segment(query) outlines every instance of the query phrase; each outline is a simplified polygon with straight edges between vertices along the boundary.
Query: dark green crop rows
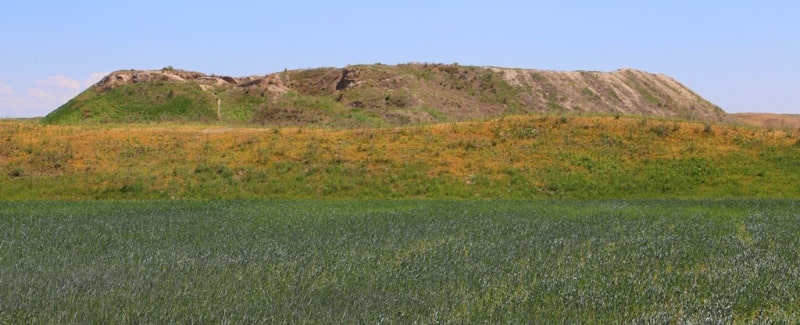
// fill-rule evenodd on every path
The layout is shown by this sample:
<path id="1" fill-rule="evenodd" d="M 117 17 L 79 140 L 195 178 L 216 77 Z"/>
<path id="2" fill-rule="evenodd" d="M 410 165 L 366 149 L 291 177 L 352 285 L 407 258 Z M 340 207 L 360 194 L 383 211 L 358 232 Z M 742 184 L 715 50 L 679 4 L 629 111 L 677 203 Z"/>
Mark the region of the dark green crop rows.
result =
<path id="1" fill-rule="evenodd" d="M 669 200 L 635 201 L 407 201 L 189 201 L 167 202 L 0 202 L 0 323 L 413 323 L 576 323 L 643 322 L 647 323 L 760 322 L 800 322 L 800 203 L 796 201 L 691 201 Z"/>

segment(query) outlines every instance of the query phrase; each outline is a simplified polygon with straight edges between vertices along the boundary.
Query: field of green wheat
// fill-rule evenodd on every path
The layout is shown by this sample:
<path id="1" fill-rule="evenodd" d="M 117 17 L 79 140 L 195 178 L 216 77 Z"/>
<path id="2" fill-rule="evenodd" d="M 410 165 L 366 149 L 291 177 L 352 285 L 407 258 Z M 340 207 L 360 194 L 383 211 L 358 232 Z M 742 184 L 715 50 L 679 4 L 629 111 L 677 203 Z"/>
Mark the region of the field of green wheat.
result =
<path id="1" fill-rule="evenodd" d="M 572 323 L 645 322 L 649 323 L 758 322 L 799 322 L 800 313 L 800 202 L 792 200 L 670 200 L 537 201 L 513 200 L 421 200 L 371 201 L 255 200 L 115 202 L 0 202 L 0 323 L 436 323 Z"/>

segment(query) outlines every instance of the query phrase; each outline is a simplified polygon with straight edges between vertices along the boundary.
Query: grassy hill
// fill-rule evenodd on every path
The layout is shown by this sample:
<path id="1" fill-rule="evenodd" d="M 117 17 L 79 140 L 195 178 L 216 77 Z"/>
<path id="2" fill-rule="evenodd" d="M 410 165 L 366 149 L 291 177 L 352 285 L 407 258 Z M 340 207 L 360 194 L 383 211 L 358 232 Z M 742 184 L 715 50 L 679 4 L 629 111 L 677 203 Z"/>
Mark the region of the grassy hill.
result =
<path id="1" fill-rule="evenodd" d="M 111 74 L 44 118 L 44 122 L 50 124 L 86 124 L 175 122 L 239 124 L 257 124 L 271 127 L 308 126 L 328 128 L 353 128 L 415 125 L 483 119 L 522 114 L 583 114 L 636 115 L 717 122 L 728 119 L 722 110 L 669 77 L 630 69 L 623 69 L 609 73 L 584 71 L 566 72 L 434 64 L 407 64 L 391 66 L 377 64 L 330 68 L 292 70 L 260 76 L 234 78 L 166 68 L 161 70 L 121 70 Z"/>
<path id="2" fill-rule="evenodd" d="M 265 128 L 173 124 L 153 125 L 45 125 L 28 121 L 0 121 L 0 197 L 7 199 L 125 199 L 296 198 L 502 197 L 507 198 L 641 198 L 800 197 L 800 176 L 797 172 L 800 159 L 800 131 L 749 127 L 640 117 L 588 116 L 549 116 L 529 115 L 477 121 L 401 127 L 328 130 L 301 127 Z"/>

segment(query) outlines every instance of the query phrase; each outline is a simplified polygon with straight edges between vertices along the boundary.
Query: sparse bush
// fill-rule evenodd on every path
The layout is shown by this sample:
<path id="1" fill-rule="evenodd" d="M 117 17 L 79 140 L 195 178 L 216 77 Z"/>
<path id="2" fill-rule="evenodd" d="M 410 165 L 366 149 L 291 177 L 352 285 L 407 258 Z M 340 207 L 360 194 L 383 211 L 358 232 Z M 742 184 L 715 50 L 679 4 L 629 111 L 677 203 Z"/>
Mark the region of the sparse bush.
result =
<path id="1" fill-rule="evenodd" d="M 527 139 L 534 138 L 537 133 L 537 129 L 533 126 L 520 123 L 512 126 L 510 131 L 515 138 L 520 139 Z"/>
<path id="2" fill-rule="evenodd" d="M 16 168 L 12 168 L 8 175 L 12 177 L 19 177 L 23 176 L 24 172 L 24 169 L 21 167 L 14 167 Z"/>
<path id="3" fill-rule="evenodd" d="M 670 129 L 664 124 L 662 123 L 657 125 L 649 127 L 649 131 L 663 138 L 668 136 L 670 132 Z"/>
<path id="4" fill-rule="evenodd" d="M 653 126 L 649 128 L 649 131 L 663 138 L 667 137 L 673 133 L 678 131 L 680 126 L 676 123 L 672 123 L 672 125 L 668 125 L 667 123 L 660 123 L 660 124 Z"/>
<path id="5" fill-rule="evenodd" d="M 4 141 L 0 142 L 0 157 L 5 157 L 13 155 L 17 150 L 17 145 L 14 141 L 8 140 L 9 141 Z"/>
<path id="6" fill-rule="evenodd" d="M 712 125 L 709 123 L 705 123 L 704 126 L 703 133 L 705 133 L 707 135 L 711 136 L 715 135 L 715 132 Z"/>
<path id="7" fill-rule="evenodd" d="M 564 110 L 564 107 L 559 104 L 558 102 L 552 101 L 548 101 L 546 104 L 546 105 L 550 110 L 554 111 L 559 112 Z"/>
<path id="8" fill-rule="evenodd" d="M 66 165 L 67 162 L 73 158 L 73 152 L 70 144 L 66 144 L 66 145 L 59 147 L 42 151 L 34 151 L 31 158 L 29 159 L 29 163 L 39 164 L 46 168 L 50 168 L 59 169 Z"/>

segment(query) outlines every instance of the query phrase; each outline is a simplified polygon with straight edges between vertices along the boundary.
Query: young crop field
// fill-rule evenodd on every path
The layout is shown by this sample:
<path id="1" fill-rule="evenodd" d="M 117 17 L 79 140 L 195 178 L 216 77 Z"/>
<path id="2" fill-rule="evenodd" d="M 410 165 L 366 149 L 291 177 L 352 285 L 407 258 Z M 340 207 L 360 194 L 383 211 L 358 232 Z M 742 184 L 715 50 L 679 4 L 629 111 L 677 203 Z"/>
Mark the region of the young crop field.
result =
<path id="1" fill-rule="evenodd" d="M 694 200 L 665 200 L 541 201 L 513 200 L 421 200 L 375 201 L 243 200 L 120 202 L 0 202 L 0 323 L 478 323 L 653 323 L 758 322 L 797 323 L 800 315 L 800 202 L 792 200 Z"/>

